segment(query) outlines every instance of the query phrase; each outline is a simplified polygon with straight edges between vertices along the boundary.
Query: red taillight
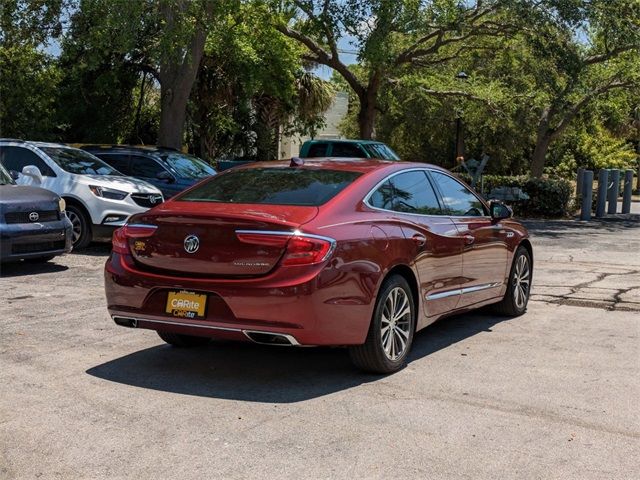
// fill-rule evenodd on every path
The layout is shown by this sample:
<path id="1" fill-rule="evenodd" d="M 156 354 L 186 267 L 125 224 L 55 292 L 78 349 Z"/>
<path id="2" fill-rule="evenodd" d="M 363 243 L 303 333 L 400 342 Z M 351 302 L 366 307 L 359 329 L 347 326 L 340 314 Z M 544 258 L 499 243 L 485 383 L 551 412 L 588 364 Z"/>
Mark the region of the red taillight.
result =
<path id="1" fill-rule="evenodd" d="M 287 244 L 286 252 L 281 262 L 283 266 L 308 265 L 315 264 L 325 260 L 332 248 L 333 242 L 326 239 L 313 237 L 299 236 L 297 235 L 290 238 Z"/>
<path id="2" fill-rule="evenodd" d="M 292 232 L 268 232 L 248 231 L 236 231 L 237 238 L 244 243 L 267 246 L 286 248 L 284 255 L 280 263 L 284 266 L 312 265 L 326 260 L 333 247 L 334 243 L 332 239 L 305 234 L 300 234 Z"/>
<path id="3" fill-rule="evenodd" d="M 128 242 L 129 239 L 134 238 L 146 238 L 152 236 L 155 232 L 157 228 L 155 225 L 126 225 L 115 230 L 112 237 L 112 248 L 113 252 L 121 254 L 129 254 L 130 252 Z"/>
<path id="4" fill-rule="evenodd" d="M 284 247 L 292 236 L 289 234 L 279 234 L 263 233 L 247 231 L 237 231 L 236 236 L 241 242 L 249 244 L 270 246 L 279 247 Z"/>

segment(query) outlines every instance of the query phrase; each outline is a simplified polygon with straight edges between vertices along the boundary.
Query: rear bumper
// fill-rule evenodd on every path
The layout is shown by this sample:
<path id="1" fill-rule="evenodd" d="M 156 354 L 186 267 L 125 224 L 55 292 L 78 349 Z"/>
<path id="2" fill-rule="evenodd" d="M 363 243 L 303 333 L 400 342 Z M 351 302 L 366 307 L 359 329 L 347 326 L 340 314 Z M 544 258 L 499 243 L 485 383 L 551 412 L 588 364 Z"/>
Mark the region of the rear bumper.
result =
<path id="1" fill-rule="evenodd" d="M 286 337 L 290 345 L 351 345 L 363 343 L 369 327 L 375 293 L 364 295 L 354 290 L 361 284 L 327 266 L 286 281 L 272 277 L 242 281 L 230 281 L 168 277 L 137 270 L 131 257 L 112 254 L 105 267 L 105 288 L 109 313 L 116 323 L 126 326 L 193 335 L 240 340 L 251 340 L 261 343 L 288 344 L 269 341 L 264 335 L 274 334 Z M 207 294 L 207 311 L 204 319 L 177 318 L 166 312 L 168 291 L 186 290 Z"/>
<path id="2" fill-rule="evenodd" d="M 6 224 L 0 223 L 0 261 L 15 261 L 24 259 L 45 257 L 58 255 L 70 252 L 72 247 L 72 224 L 65 216 L 61 220 L 53 222 L 22 224 Z"/>

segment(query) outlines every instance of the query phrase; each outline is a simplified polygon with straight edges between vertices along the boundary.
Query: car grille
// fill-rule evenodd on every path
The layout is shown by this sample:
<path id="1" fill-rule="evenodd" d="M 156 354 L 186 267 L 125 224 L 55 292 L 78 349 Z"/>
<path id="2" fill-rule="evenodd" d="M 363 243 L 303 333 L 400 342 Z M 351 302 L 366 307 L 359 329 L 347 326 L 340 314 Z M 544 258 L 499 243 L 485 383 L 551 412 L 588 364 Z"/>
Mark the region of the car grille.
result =
<path id="1" fill-rule="evenodd" d="M 59 220 L 59 212 L 56 210 L 51 210 L 47 211 L 18 212 L 9 212 L 5 213 L 5 220 L 7 224 L 13 224 L 41 222 L 50 222 Z M 35 220 L 30 220 L 30 215 L 34 212 L 38 214 L 38 218 Z"/>
<path id="2" fill-rule="evenodd" d="M 42 252 L 57 250 L 63 250 L 65 247 L 65 240 L 59 241 L 52 241 L 42 242 L 23 244 L 16 244 L 12 245 L 12 254 L 22 254 Z"/>
<path id="3" fill-rule="evenodd" d="M 131 194 L 131 198 L 135 201 L 135 203 L 143 207 L 151 208 L 163 202 L 163 197 L 159 194 L 149 194 L 135 193 Z"/>

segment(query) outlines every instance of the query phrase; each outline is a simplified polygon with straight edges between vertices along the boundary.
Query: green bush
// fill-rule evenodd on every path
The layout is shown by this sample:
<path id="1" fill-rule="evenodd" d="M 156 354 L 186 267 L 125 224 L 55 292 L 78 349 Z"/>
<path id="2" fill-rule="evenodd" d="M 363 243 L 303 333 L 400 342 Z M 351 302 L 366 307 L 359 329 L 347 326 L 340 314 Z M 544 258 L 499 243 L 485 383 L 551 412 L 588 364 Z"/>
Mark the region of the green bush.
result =
<path id="1" fill-rule="evenodd" d="M 568 181 L 561 178 L 536 178 L 524 176 L 501 176 L 485 175 L 484 180 L 484 191 L 488 195 L 492 188 L 503 186 L 512 187 L 518 187 L 529 196 L 528 200 L 513 202 L 514 213 L 518 216 L 525 217 L 565 217 L 571 214 L 573 195 L 573 185 Z"/>
<path id="2" fill-rule="evenodd" d="M 493 188 L 502 187 L 518 187 L 529 196 L 529 200 L 524 200 L 512 202 L 507 202 L 514 210 L 514 214 L 519 217 L 566 217 L 572 213 L 574 188 L 570 182 L 561 178 L 536 178 L 524 176 L 484 175 L 482 183 L 477 186 L 477 190 L 487 199 Z M 468 182 L 468 175 L 458 175 L 464 180 Z M 482 193 L 480 191 L 482 185 Z"/>

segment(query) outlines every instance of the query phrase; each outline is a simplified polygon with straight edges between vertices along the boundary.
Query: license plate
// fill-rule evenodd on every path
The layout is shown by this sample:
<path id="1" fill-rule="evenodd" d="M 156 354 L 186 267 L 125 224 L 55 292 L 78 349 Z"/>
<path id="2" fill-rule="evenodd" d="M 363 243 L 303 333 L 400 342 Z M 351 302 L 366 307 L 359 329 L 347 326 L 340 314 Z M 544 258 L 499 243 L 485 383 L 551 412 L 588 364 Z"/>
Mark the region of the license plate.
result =
<path id="1" fill-rule="evenodd" d="M 183 291 L 177 292 L 169 292 L 167 297 L 166 312 L 171 314 L 175 317 L 194 319 L 198 318 L 201 319 L 205 317 L 205 313 L 207 296 L 203 294 L 197 294 L 193 292 Z"/>

